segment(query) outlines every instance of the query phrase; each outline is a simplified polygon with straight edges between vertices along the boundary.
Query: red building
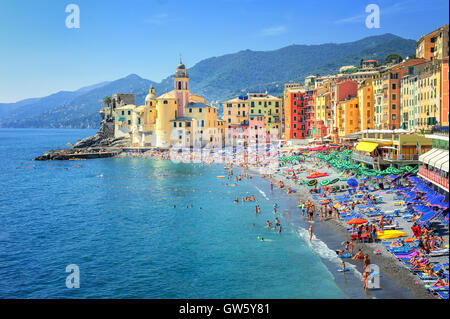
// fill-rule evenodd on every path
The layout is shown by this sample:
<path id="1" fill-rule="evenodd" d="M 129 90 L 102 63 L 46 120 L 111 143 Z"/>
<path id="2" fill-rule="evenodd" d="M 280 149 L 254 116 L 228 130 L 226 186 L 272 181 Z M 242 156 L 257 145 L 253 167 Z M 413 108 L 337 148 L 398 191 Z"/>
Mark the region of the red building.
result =
<path id="1" fill-rule="evenodd" d="M 289 89 L 285 91 L 284 100 L 285 129 L 284 140 L 295 139 L 303 139 L 308 138 L 308 129 L 310 129 L 314 115 L 314 109 L 311 113 L 310 107 L 313 106 L 311 100 L 313 100 L 312 91 L 306 91 L 302 89 L 297 89 L 291 90 Z"/>

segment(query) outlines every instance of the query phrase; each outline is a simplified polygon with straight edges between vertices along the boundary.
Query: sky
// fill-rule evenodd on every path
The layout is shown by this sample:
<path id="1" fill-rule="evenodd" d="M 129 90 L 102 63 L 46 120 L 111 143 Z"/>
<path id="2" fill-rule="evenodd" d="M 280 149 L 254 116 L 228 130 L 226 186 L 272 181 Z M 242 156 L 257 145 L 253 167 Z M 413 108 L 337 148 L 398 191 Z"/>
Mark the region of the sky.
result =
<path id="1" fill-rule="evenodd" d="M 27 98 L 45 96 L 63 90 L 73 91 L 85 86 L 118 79 L 133 73 L 147 79 L 158 82 L 175 72 L 180 56 L 188 69 L 203 59 L 246 50 L 273 50 L 293 44 L 307 44 L 340 43 L 359 40 L 364 37 L 388 33 L 415 40 L 441 26 L 449 23 L 449 5 L 447 0 L 379 0 L 339 0 L 304 1 L 299 0 L 115 0 L 0 0 L 0 103 L 13 102 Z M 368 14 L 365 7 L 370 4 L 376 4 L 380 9 L 380 28 L 367 28 L 365 21 Z M 79 28 L 67 28 L 66 19 L 73 12 L 66 12 L 66 7 L 71 4 L 78 5 L 80 21 Z"/>

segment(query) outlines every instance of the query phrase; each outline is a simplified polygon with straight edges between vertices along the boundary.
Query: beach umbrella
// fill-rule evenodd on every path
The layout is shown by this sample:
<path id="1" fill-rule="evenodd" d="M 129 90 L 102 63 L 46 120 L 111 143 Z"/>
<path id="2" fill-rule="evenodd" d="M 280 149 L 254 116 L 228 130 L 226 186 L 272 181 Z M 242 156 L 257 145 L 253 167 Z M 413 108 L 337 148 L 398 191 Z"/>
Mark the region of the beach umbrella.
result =
<path id="1" fill-rule="evenodd" d="M 367 223 L 368 221 L 364 219 L 358 218 L 354 218 L 347 222 L 347 224 L 351 225 L 355 225 Z"/>
<path id="2" fill-rule="evenodd" d="M 348 185 L 352 187 L 357 187 L 358 185 L 358 181 L 354 179 L 348 179 L 347 182 Z"/>
<path id="3" fill-rule="evenodd" d="M 316 185 L 317 184 L 317 180 L 315 179 L 308 181 L 307 185 L 311 187 Z"/>

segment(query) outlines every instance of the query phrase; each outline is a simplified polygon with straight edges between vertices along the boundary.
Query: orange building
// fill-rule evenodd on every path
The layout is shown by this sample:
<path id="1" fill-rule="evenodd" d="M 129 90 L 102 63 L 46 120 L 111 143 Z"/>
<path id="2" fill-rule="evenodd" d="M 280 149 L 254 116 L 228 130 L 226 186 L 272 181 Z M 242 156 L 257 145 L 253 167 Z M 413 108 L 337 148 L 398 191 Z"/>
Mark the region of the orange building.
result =
<path id="1" fill-rule="evenodd" d="M 432 60 L 436 58 L 441 59 L 446 56 L 448 56 L 448 37 L 449 27 L 450 26 L 446 25 L 423 36 L 417 41 L 416 46 L 416 58 L 423 58 L 427 60 Z"/>

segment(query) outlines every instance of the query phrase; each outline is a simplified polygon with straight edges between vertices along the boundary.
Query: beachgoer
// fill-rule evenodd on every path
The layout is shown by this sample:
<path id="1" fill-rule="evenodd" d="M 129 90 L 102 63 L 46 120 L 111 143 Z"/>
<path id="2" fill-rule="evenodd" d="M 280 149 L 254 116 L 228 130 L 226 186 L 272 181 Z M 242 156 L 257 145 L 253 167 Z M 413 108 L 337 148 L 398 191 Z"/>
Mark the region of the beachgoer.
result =
<path id="1" fill-rule="evenodd" d="M 310 235 L 310 242 L 312 239 L 313 233 L 313 229 L 311 224 L 308 230 L 308 231 Z"/>

